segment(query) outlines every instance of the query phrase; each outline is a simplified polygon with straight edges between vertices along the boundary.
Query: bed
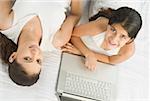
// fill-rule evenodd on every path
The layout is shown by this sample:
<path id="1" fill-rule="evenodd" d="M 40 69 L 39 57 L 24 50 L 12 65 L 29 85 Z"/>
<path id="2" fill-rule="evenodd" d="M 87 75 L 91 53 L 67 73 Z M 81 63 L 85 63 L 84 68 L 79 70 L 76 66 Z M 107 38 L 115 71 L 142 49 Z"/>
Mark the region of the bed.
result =
<path id="1" fill-rule="evenodd" d="M 125 62 L 117 65 L 116 66 L 115 68 L 118 68 L 118 74 L 117 72 L 118 77 L 117 80 L 118 84 L 117 97 L 117 101 L 148 101 L 148 58 L 149 60 L 148 55 L 149 54 L 148 49 L 148 34 L 149 30 L 148 15 L 150 15 L 150 11 L 148 2 L 144 1 L 143 4 L 141 11 L 143 18 L 143 26 L 141 31 L 136 40 L 135 39 L 136 44 L 136 48 L 135 55 L 131 58 Z M 0 61 L 0 101 L 57 101 L 56 95 L 55 92 L 55 86 L 57 79 L 58 72 L 61 54 L 61 52 L 59 51 L 53 51 L 51 52 L 44 52 L 44 57 L 43 68 L 41 73 L 40 78 L 36 84 L 30 87 L 24 87 L 18 86 L 12 82 L 8 75 L 7 66 L 8 65 L 3 64 L 1 60 Z M 80 19 L 80 23 L 86 23 L 88 20 L 88 11 L 90 4 L 89 6 L 90 1 L 88 0 L 83 0 L 83 13 L 84 11 L 81 21 Z"/>

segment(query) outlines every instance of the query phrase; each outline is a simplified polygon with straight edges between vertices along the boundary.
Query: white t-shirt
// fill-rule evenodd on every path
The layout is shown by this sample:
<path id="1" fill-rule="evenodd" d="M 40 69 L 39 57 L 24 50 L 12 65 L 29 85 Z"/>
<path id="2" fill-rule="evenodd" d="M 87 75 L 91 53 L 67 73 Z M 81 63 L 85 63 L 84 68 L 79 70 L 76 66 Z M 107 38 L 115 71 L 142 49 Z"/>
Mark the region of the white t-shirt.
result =
<path id="1" fill-rule="evenodd" d="M 46 0 L 42 1 L 36 0 L 17 0 L 13 8 L 14 12 L 14 18 L 12 27 L 6 30 L 2 31 L 1 32 L 7 36 L 7 37 L 11 39 L 12 39 L 16 44 L 21 31 L 27 22 L 33 18 L 33 17 L 38 16 L 40 20 L 42 27 L 42 39 L 41 44 L 40 46 L 43 51 L 49 51 L 56 50 L 53 46 L 51 40 L 52 42 L 53 37 L 57 30 L 59 30 L 66 17 L 66 14 L 67 10 L 70 6 L 70 4 L 71 0 L 62 0 L 64 1 L 56 0 Z"/>
<path id="2" fill-rule="evenodd" d="M 13 41 L 17 44 L 18 38 L 22 30 L 26 23 L 32 19 L 34 17 L 38 15 L 35 14 L 31 14 L 27 16 L 25 16 L 21 19 L 20 19 L 15 23 L 14 21 L 13 23 L 11 27 L 11 28 L 4 30 L 1 31 L 3 34 Z"/>

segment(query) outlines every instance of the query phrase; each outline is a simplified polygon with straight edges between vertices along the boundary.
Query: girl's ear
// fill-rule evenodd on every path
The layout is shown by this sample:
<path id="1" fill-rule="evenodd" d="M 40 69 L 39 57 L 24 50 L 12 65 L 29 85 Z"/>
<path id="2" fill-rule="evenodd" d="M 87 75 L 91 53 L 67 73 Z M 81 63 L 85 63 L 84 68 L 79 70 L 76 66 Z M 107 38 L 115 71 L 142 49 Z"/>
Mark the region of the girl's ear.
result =
<path id="1" fill-rule="evenodd" d="M 130 39 L 126 44 L 129 44 L 133 42 L 134 40 L 134 38 Z"/>
<path id="2" fill-rule="evenodd" d="M 15 60 L 16 56 L 16 52 L 14 52 L 10 55 L 9 60 L 10 64 L 11 63 Z"/>

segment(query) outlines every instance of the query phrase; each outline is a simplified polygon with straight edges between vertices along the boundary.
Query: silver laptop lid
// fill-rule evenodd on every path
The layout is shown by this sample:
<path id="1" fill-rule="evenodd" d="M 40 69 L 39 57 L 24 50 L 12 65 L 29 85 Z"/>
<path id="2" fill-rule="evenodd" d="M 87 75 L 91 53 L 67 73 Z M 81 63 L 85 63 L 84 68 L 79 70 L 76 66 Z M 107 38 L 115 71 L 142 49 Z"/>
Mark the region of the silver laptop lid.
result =
<path id="1" fill-rule="evenodd" d="M 109 82 L 116 85 L 117 79 L 117 68 L 115 68 L 111 65 L 106 64 L 98 62 L 97 67 L 98 68 L 94 71 L 91 71 L 86 68 L 84 64 L 84 57 L 74 55 L 66 53 L 63 53 L 62 57 L 62 61 L 61 62 L 59 75 L 57 87 L 57 91 L 58 93 L 62 93 L 64 92 L 68 94 L 69 93 L 71 92 L 66 92 L 65 87 L 66 78 L 68 74 L 69 73 L 78 75 L 89 79 L 90 80 L 95 80 L 100 81 Z M 115 87 L 112 88 L 116 89 Z"/>

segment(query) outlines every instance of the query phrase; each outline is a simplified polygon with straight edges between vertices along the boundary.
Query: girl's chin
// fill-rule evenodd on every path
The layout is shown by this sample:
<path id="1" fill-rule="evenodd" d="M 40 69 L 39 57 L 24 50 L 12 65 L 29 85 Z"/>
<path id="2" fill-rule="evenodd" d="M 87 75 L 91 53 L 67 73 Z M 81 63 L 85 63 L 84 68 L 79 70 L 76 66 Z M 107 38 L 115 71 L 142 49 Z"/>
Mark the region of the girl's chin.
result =
<path id="1" fill-rule="evenodd" d="M 117 48 L 116 44 L 115 46 L 113 45 L 109 45 L 108 48 L 110 50 Z"/>

